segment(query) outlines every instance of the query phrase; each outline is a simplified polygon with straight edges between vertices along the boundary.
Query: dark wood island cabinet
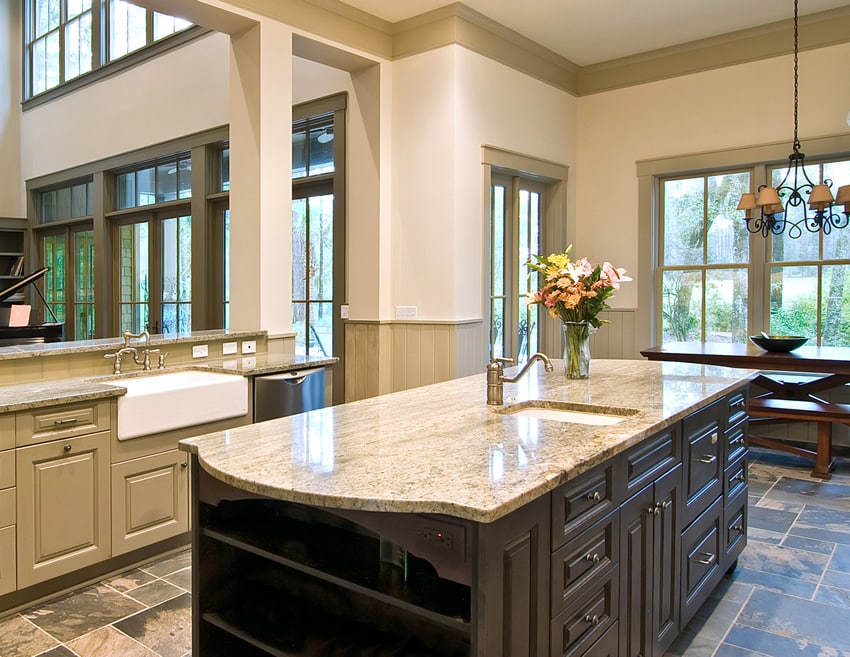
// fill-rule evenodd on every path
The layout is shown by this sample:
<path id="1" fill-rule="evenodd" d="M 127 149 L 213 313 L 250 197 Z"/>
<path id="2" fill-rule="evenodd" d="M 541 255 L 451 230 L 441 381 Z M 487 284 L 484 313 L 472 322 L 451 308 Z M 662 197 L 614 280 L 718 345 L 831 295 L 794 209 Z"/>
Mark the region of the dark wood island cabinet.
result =
<path id="1" fill-rule="evenodd" d="M 406 480 L 397 497 L 343 498 L 330 482 L 352 468 L 341 442 L 300 443 L 309 427 L 326 439 L 331 409 L 255 426 L 253 439 L 270 441 L 286 458 L 279 460 L 256 444 L 234 457 L 233 440 L 244 429 L 192 439 L 182 446 L 192 453 L 194 504 L 193 573 L 194 655 L 262 657 L 386 656 L 425 657 L 660 657 L 736 561 L 746 542 L 746 372 L 727 370 L 713 386 L 702 386 L 699 399 L 665 406 L 660 417 L 649 411 L 641 427 L 603 428 L 571 450 L 572 430 L 534 419 L 523 424 L 485 409 L 480 430 L 485 438 L 487 485 L 476 494 L 491 506 L 467 507 L 449 491 L 469 481 L 462 471 L 443 483 L 445 503 L 430 502 L 427 489 L 418 497 L 409 480 L 416 467 L 395 474 Z M 332 433 L 340 437 L 346 422 L 388 414 L 392 395 L 370 407 L 337 412 Z M 530 478 L 510 482 L 509 502 L 497 498 L 498 481 L 513 469 L 526 473 L 534 460 L 538 466 L 533 490 Z M 552 461 L 557 450 L 574 452 L 575 472 Z M 456 439 L 474 441 L 478 429 L 465 434 L 459 425 Z M 423 475 L 436 476 L 433 462 L 421 464 Z M 377 441 L 370 448 L 377 460 L 386 446 Z M 330 448 L 334 459 L 323 457 L 309 448 Z M 375 477 L 377 470 L 362 471 L 363 478 Z M 252 465 L 262 452 L 268 462 Z M 412 435 L 425 435 L 421 423 Z M 428 430 L 440 433 L 439 422 Z"/>

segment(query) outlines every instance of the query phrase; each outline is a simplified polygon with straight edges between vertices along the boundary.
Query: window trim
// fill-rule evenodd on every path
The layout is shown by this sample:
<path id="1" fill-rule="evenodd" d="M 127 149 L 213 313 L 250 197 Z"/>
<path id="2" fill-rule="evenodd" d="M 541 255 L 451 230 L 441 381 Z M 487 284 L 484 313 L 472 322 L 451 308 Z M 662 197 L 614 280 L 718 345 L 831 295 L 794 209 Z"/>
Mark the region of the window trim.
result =
<path id="1" fill-rule="evenodd" d="M 738 148 L 654 159 L 640 160 L 636 163 L 638 192 L 638 270 L 636 278 L 638 296 L 636 324 L 636 344 L 642 348 L 655 345 L 660 318 L 655 291 L 655 268 L 661 257 L 658 252 L 660 224 L 657 220 L 660 210 L 659 179 L 693 174 L 698 175 L 721 170 L 750 169 L 752 189 L 766 182 L 769 168 L 787 161 L 790 146 L 787 141 Z M 803 150 L 810 161 L 850 157 L 850 135 L 832 135 L 805 140 Z M 753 278 L 751 292 L 757 290 L 760 298 L 765 286 L 768 241 L 758 236 L 752 236 L 750 250 Z M 753 327 L 763 320 L 765 308 L 753 306 Z"/>

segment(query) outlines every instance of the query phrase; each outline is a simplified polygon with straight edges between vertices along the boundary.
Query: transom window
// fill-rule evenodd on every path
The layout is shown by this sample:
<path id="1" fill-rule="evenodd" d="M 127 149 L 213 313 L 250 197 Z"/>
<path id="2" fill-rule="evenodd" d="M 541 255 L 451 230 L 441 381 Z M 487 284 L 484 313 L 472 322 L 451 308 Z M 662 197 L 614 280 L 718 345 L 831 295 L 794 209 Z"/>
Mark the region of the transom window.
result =
<path id="1" fill-rule="evenodd" d="M 101 67 L 110 62 L 137 51 L 191 26 L 188 21 L 137 6 L 122 0 L 25 0 L 24 31 L 26 46 L 25 77 L 26 97 L 31 98 Z"/>

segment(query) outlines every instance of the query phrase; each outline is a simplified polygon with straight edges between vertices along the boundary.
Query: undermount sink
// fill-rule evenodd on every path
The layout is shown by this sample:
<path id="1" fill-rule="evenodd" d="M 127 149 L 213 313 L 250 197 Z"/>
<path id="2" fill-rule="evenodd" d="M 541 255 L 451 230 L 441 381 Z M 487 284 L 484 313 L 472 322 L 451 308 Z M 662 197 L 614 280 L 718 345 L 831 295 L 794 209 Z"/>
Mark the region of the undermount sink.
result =
<path id="1" fill-rule="evenodd" d="M 102 381 L 109 385 L 125 388 L 128 393 L 118 398 L 118 441 L 245 415 L 248 410 L 248 382 L 244 376 L 197 371 L 177 371 Z"/>
<path id="2" fill-rule="evenodd" d="M 639 413 L 638 409 L 602 406 L 563 402 L 537 401 L 526 401 L 505 407 L 503 413 L 509 415 L 578 424 L 602 426 L 608 426 L 618 424 L 629 417 Z"/>

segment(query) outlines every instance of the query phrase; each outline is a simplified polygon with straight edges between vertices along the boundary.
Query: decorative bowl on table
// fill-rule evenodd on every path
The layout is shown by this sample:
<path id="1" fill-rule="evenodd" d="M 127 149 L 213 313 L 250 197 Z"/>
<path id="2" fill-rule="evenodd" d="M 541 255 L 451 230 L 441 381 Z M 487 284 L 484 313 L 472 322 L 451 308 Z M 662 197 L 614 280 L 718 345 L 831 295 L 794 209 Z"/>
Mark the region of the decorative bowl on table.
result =
<path id="1" fill-rule="evenodd" d="M 762 335 L 749 336 L 750 341 L 758 347 L 766 351 L 773 352 L 789 352 L 801 346 L 807 342 L 808 338 L 801 336 L 792 336 L 770 335 L 766 337 Z"/>

